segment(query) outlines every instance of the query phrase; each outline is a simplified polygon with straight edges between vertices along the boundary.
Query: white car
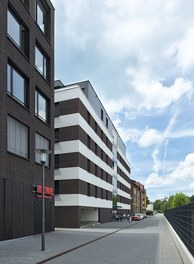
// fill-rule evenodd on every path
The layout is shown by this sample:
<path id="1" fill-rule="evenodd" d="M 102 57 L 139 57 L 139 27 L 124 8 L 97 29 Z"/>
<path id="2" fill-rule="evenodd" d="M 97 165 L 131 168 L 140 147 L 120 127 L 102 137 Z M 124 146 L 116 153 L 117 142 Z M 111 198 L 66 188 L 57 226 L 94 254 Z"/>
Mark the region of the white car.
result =
<path id="1" fill-rule="evenodd" d="M 139 215 L 141 221 L 142 220 L 144 219 L 144 215 L 141 213 L 137 214 Z"/>

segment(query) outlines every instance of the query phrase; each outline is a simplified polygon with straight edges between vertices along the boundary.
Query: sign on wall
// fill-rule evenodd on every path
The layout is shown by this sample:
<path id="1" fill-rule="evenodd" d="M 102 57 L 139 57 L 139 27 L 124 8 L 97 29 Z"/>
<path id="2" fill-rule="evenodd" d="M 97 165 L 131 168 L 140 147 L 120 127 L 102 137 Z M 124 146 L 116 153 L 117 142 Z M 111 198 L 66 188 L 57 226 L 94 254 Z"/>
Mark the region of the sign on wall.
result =
<path id="1" fill-rule="evenodd" d="M 47 199 L 52 199 L 52 196 L 54 196 L 54 189 L 50 187 L 46 187 L 45 185 L 44 190 L 44 197 Z M 42 198 L 42 186 L 40 185 L 36 185 L 38 186 L 33 186 L 33 191 L 36 195 L 37 198 Z"/>

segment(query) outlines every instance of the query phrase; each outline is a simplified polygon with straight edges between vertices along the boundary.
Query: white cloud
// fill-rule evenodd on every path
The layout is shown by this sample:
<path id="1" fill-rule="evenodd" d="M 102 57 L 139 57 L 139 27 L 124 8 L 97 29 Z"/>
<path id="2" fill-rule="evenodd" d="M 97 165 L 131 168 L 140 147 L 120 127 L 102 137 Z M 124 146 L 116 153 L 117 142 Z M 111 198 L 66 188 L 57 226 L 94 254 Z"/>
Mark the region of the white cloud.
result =
<path id="1" fill-rule="evenodd" d="M 184 97 L 190 98 L 194 88 L 192 82 L 188 80 L 181 78 L 176 79 L 173 85 L 168 87 L 163 85 L 158 81 L 148 80 L 149 77 L 144 70 L 144 72 L 135 72 L 133 75 L 133 85 L 134 89 L 129 90 L 125 92 L 125 97 L 114 99 L 103 99 L 104 104 L 109 115 L 112 116 L 117 113 L 121 112 L 125 112 L 126 117 L 128 112 L 128 116 L 132 115 L 129 113 L 133 111 L 133 117 L 135 117 L 133 109 L 135 109 L 139 112 L 145 109 L 149 111 L 153 109 L 157 109 L 159 110 L 167 107 L 171 105 Z"/>
<path id="2" fill-rule="evenodd" d="M 171 86 L 163 86 L 160 80 L 165 80 L 173 68 L 194 66 L 194 53 L 193 49 L 194 41 L 194 26 L 193 13 L 189 11 L 194 7 L 194 1 L 189 1 L 186 5 L 181 1 L 160 1 L 149 0 L 145 6 L 144 0 L 135 1 L 122 0 L 122 3 L 115 0 L 107 1 L 100 1 L 96 5 L 96 1 L 86 0 L 68 0 L 62 1 L 52 0 L 56 10 L 56 35 L 62 40 L 57 42 L 57 53 L 61 54 L 65 47 L 74 47 L 74 51 L 80 51 L 82 56 L 86 53 L 95 54 L 100 58 L 100 64 L 96 65 L 95 74 L 102 74 L 104 68 L 106 73 L 113 64 L 116 70 L 118 66 L 123 69 L 123 77 L 128 84 L 120 88 L 120 94 L 110 93 L 113 87 L 105 87 L 104 92 L 110 97 L 115 98 L 115 102 L 110 100 L 107 112 L 119 111 L 125 107 L 136 109 L 146 108 L 147 109 L 158 108 L 163 108 L 178 100 L 191 91 L 192 86 L 190 82 L 183 78 L 177 73 L 173 78 L 175 83 Z M 79 57 L 75 64 L 84 63 Z M 85 60 L 85 63 L 92 65 L 92 61 Z M 118 85 L 115 75 L 115 89 Z M 128 76 L 124 76 L 125 68 Z M 179 24 L 179 30 L 176 29 Z M 125 93 L 125 97 L 121 96 Z M 116 107 L 111 107 L 116 105 L 119 102 Z M 90 70 L 87 64 L 88 71 Z M 185 13 L 187 16 L 185 20 Z"/>
<path id="3" fill-rule="evenodd" d="M 194 189 L 194 181 L 190 183 L 189 186 L 190 189 Z"/>
<path id="4" fill-rule="evenodd" d="M 157 130 L 153 129 L 146 129 L 138 141 L 139 146 L 142 147 L 148 147 L 152 145 L 157 145 L 161 143 L 163 139 L 162 140 L 162 136 Z"/>
<path id="5" fill-rule="evenodd" d="M 146 180 L 145 181 L 145 187 L 147 188 L 156 187 L 160 186 L 159 187 L 167 185 L 172 183 L 172 181 L 170 179 L 166 178 L 165 179 L 161 176 L 159 176 L 159 174 L 155 172 L 151 173 L 150 174 Z"/>
<path id="6" fill-rule="evenodd" d="M 194 129 L 189 129 L 185 130 L 184 128 L 184 130 L 180 129 L 181 130 L 178 130 L 171 132 L 168 133 L 168 138 L 177 138 L 190 137 L 194 137 Z"/>
<path id="7" fill-rule="evenodd" d="M 185 160 L 180 162 L 175 170 L 170 174 L 170 178 L 175 181 L 180 180 L 178 179 L 183 179 L 190 178 L 190 177 L 194 178 L 194 153 L 191 153 L 186 156 Z"/>
<path id="8" fill-rule="evenodd" d="M 190 28 L 187 32 L 185 37 L 178 45 L 177 63 L 183 70 L 184 71 L 188 70 L 189 68 L 194 67 L 194 48 L 193 50 L 194 44 L 194 28 Z"/>
<path id="9" fill-rule="evenodd" d="M 130 69 L 130 74 L 133 78 L 132 82 L 136 92 L 136 97 L 139 97 L 138 102 L 139 100 L 138 106 L 136 106 L 140 109 L 145 107 L 148 111 L 154 108 L 159 109 L 164 108 L 179 100 L 180 98 L 184 96 L 188 96 L 190 98 L 191 94 L 193 91 L 193 86 L 192 82 L 186 79 L 181 78 L 177 78 L 174 82 L 174 84 L 168 87 L 167 86 L 163 86 L 161 82 L 159 81 L 150 79 L 150 73 L 146 70 L 134 71 L 134 68 L 133 70 L 133 74 L 132 76 L 132 71 Z M 129 68 L 125 71 L 129 74 Z"/>
<path id="10" fill-rule="evenodd" d="M 134 128 L 129 129 L 125 129 L 121 127 L 116 127 L 119 134 L 124 142 L 130 141 L 134 143 L 138 142 L 139 138 L 141 137 L 141 133 L 143 133 L 139 130 Z M 116 124 L 115 121 L 114 124 Z"/>
<path id="11" fill-rule="evenodd" d="M 157 173 L 158 173 L 158 172 L 161 168 L 161 163 L 159 159 L 158 158 L 159 150 L 157 149 L 155 149 L 152 154 L 153 162 L 153 171 Z"/>
<path id="12" fill-rule="evenodd" d="M 159 175 L 159 174 L 155 172 L 151 173 L 150 174 L 145 181 L 145 184 L 147 188 L 154 187 L 163 187 L 165 186 L 174 184 L 179 183 L 179 186 L 181 186 L 181 183 L 182 185 L 184 180 L 185 187 L 185 189 L 187 184 L 188 188 L 192 183 L 191 181 L 194 177 L 194 153 L 189 153 L 185 158 L 185 160 L 180 162 L 177 166 L 171 173 L 164 175 Z M 185 181 L 186 179 L 186 183 Z"/>

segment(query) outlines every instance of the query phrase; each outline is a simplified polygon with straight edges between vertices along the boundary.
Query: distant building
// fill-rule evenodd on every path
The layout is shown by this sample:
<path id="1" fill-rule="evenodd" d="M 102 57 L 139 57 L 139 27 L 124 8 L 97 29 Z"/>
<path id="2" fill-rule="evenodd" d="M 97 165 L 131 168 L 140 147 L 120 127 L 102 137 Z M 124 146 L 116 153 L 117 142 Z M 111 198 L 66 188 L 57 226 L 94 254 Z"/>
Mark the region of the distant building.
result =
<path id="1" fill-rule="evenodd" d="M 54 123 L 53 116 L 54 86 L 54 8 L 49 0 L 4 0 L 0 2 L 0 117 L 0 224 L 0 240 L 10 239 L 38 233 L 41 231 L 41 199 L 37 196 L 41 196 L 40 187 L 42 180 L 42 167 L 40 163 L 40 156 L 33 151 L 38 148 L 49 148 L 52 152 L 51 156 L 47 158 L 46 169 L 45 168 L 47 190 L 51 194 L 53 191 L 54 175 L 53 152 Z M 53 221 L 53 198 L 49 196 L 50 199 L 46 199 L 46 231 L 53 230 L 54 226 Z"/>
<path id="2" fill-rule="evenodd" d="M 146 210 L 149 211 L 154 211 L 154 205 L 155 204 L 151 203 L 149 205 L 148 203 Z"/>
<path id="3" fill-rule="evenodd" d="M 145 190 L 144 185 L 139 182 L 134 181 L 136 180 L 131 180 L 131 192 L 132 200 L 131 205 L 132 209 L 132 213 L 146 213 L 146 188 Z"/>
<path id="4" fill-rule="evenodd" d="M 102 223 L 111 221 L 112 217 L 112 195 L 115 194 L 117 201 L 117 206 L 123 212 L 127 213 L 131 211 L 131 204 L 130 165 L 126 158 L 126 148 L 111 121 L 98 97 L 89 81 L 80 82 L 68 85 L 64 85 L 61 81 L 56 81 L 55 84 L 55 227 L 79 227 L 91 223 Z"/>

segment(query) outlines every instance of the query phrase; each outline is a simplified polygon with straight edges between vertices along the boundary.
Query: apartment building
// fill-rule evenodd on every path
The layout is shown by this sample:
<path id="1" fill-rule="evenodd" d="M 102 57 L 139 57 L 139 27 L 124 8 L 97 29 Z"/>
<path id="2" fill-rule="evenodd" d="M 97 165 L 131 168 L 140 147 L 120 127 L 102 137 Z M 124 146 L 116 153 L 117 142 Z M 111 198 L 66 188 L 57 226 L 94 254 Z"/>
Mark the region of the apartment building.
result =
<path id="1" fill-rule="evenodd" d="M 146 213 L 146 208 L 147 204 L 146 203 L 146 199 L 147 195 L 146 194 L 146 190 L 143 184 L 134 180 L 131 180 L 131 191 L 132 201 L 131 205 L 132 209 L 132 213 Z"/>
<path id="2" fill-rule="evenodd" d="M 112 220 L 112 201 L 113 193 L 117 198 L 117 207 L 121 212 L 130 213 L 131 209 L 130 165 L 126 157 L 126 148 L 90 82 L 84 81 L 68 85 L 65 85 L 59 80 L 55 82 L 55 227 L 79 227 L 87 224 L 108 222 Z"/>
<path id="3" fill-rule="evenodd" d="M 53 230 L 54 226 L 53 221 L 54 198 L 52 196 L 53 192 L 54 174 L 54 146 L 53 142 L 54 134 L 53 106 L 54 96 L 54 8 L 49 0 L 4 0 L 0 2 L 0 117 L 0 217 L 0 240 L 10 239 L 38 233 L 41 231 L 41 197 L 42 167 L 39 154 L 35 154 L 35 149 L 43 148 L 52 150 L 52 154 L 47 157 L 45 172 L 46 179 L 45 183 L 48 193 L 46 201 L 46 231 Z"/>

